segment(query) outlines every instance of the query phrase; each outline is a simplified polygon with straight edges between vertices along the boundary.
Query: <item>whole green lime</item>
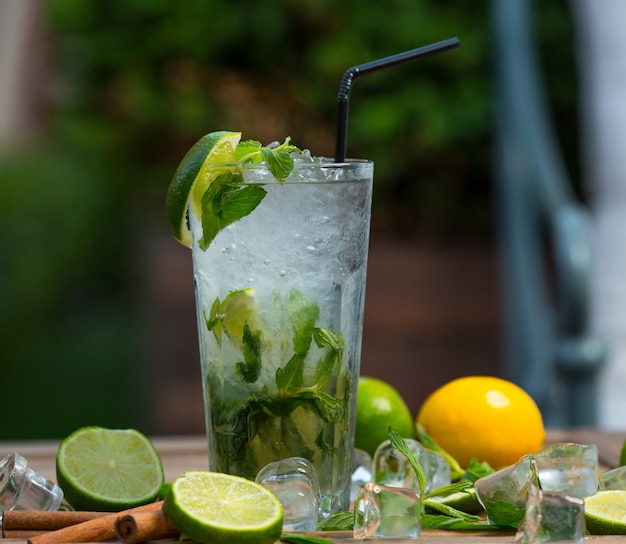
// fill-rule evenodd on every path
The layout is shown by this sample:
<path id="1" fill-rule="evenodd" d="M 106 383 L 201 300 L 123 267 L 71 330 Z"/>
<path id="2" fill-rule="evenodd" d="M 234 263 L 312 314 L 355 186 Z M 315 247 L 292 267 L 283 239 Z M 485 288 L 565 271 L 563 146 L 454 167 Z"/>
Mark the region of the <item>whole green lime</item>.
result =
<path id="1" fill-rule="evenodd" d="M 355 447 L 373 455 L 379 444 L 388 439 L 389 426 L 403 438 L 414 438 L 415 432 L 413 417 L 408 407 L 400 394 L 393 386 L 388 383 L 376 378 L 361 376 L 358 382 L 358 391 L 356 408 Z"/>

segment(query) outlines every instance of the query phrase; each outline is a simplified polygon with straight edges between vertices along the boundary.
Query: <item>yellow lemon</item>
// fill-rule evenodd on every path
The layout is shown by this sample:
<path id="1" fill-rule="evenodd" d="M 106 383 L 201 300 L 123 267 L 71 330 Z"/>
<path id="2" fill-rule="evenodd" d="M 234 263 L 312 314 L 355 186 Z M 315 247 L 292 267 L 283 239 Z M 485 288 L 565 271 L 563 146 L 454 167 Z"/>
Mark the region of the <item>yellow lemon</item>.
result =
<path id="1" fill-rule="evenodd" d="M 429 395 L 421 407 L 416 419 L 430 437 L 459 462 L 462 466 L 466 466 L 472 458 L 487 462 L 496 469 L 516 463 L 522 456 L 540 450 L 545 440 L 545 432 L 541 414 L 534 400 L 516 384 L 499 378 L 486 376 L 469 376 L 456 379 L 444 385 Z"/>

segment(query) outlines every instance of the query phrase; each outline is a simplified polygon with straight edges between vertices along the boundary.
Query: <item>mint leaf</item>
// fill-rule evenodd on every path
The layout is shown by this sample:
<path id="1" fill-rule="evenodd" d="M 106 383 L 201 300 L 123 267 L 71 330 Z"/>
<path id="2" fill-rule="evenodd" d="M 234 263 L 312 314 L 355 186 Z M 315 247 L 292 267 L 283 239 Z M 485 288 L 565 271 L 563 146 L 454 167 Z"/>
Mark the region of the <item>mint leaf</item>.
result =
<path id="1" fill-rule="evenodd" d="M 389 437 L 391 445 L 406 457 L 409 463 L 415 472 L 419 486 L 420 497 L 424 497 L 424 491 L 426 487 L 426 479 L 425 474 L 419 462 L 413 453 L 409 448 L 404 439 L 390 427 L 389 430 Z"/>
<path id="2" fill-rule="evenodd" d="M 303 374 L 304 372 L 304 359 L 307 354 L 294 354 L 288 363 L 282 368 L 277 368 L 275 380 L 277 388 L 284 392 L 291 393 L 295 393 L 302 387 L 304 380 Z"/>
<path id="3" fill-rule="evenodd" d="M 260 185 L 243 185 L 243 177 L 241 173 L 229 172 L 217 177 L 215 181 L 209 185 L 202 197 L 202 222 L 203 236 L 199 243 L 201 249 L 206 250 L 210 244 L 222 229 L 251 213 L 261 202 L 267 193 Z"/>
<path id="4" fill-rule="evenodd" d="M 315 327 L 313 330 L 313 337 L 316 343 L 319 348 L 327 348 L 327 352 L 324 358 L 320 359 L 317 364 L 315 374 L 315 383 L 318 388 L 323 386 L 332 374 L 335 368 L 340 365 L 343 355 L 344 343 L 343 336 L 328 329 Z"/>
<path id="5" fill-rule="evenodd" d="M 510 502 L 503 500 L 494 500 L 488 502 L 485 507 L 490 523 L 502 527 L 506 527 L 517 528 L 524 517 L 525 513 L 525 508 L 518 508 Z"/>
<path id="6" fill-rule="evenodd" d="M 444 486 L 438 488 L 430 492 L 426 497 L 446 497 L 455 493 L 465 491 L 473 486 L 472 482 L 468 480 L 463 480 Z"/>
<path id="7" fill-rule="evenodd" d="M 493 525 L 489 525 L 484 522 L 471 522 L 458 518 L 439 515 L 430 515 L 426 514 L 421 516 L 421 530 L 428 530 L 436 529 L 447 530 L 500 530 L 501 527 Z"/>
<path id="8" fill-rule="evenodd" d="M 313 330 L 314 339 L 318 347 L 323 348 L 325 347 L 337 352 L 342 352 L 344 348 L 344 340 L 342 335 L 328 329 L 315 327 Z"/>
<path id="9" fill-rule="evenodd" d="M 243 326 L 243 333 L 242 338 L 244 346 L 243 345 L 244 362 L 237 362 L 236 369 L 237 374 L 243 378 L 244 382 L 249 383 L 254 383 L 258 379 L 261 369 L 262 335 L 261 331 L 252 331 L 247 323 Z"/>
<path id="10" fill-rule="evenodd" d="M 235 157 L 237 162 L 246 163 L 257 163 L 262 161 L 261 153 L 262 145 L 260 142 L 253 140 L 246 140 L 238 144 L 235 150 Z"/>
<path id="11" fill-rule="evenodd" d="M 333 513 L 326 519 L 319 522 L 317 526 L 318 531 L 332 531 L 353 530 L 354 526 L 354 513 L 347 511 L 339 511 L 334 513 Z"/>
<path id="12" fill-rule="evenodd" d="M 317 389 L 307 390 L 304 389 L 297 394 L 299 398 L 308 400 L 312 405 L 318 415 L 325 421 L 329 422 L 337 419 L 344 405 L 343 400 L 332 396 L 327 393 L 316 390 Z"/>
<path id="13" fill-rule="evenodd" d="M 494 469 L 486 462 L 479 463 L 474 457 L 470 461 L 465 473 L 462 477 L 462 480 L 468 480 L 474 482 L 477 480 L 494 472 Z"/>
<path id="14" fill-rule="evenodd" d="M 315 324 L 319 316 L 319 307 L 315 299 L 306 296 L 298 290 L 294 289 L 289 293 L 288 302 L 288 315 L 294 331 L 293 341 L 295 353 L 308 353 L 312 339 L 312 335 Z"/>
<path id="15" fill-rule="evenodd" d="M 423 504 L 431 509 L 439 512 L 447 516 L 465 520 L 465 521 L 478 522 L 484 521 L 484 518 L 476 515 L 466 513 L 455 508 L 438 501 L 433 500 L 429 499 L 424 499 Z"/>
<path id="16" fill-rule="evenodd" d="M 261 149 L 261 155 L 269 170 L 279 182 L 283 183 L 292 171 L 294 166 L 294 162 L 289 152 L 287 151 L 280 150 L 280 148 L 272 149 L 265 147 Z"/>

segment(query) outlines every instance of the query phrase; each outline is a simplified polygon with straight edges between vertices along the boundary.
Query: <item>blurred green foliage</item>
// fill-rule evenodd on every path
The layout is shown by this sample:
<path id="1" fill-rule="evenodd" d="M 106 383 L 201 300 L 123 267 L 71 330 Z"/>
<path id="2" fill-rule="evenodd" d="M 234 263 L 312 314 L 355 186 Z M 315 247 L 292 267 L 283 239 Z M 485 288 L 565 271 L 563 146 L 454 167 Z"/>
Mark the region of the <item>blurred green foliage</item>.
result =
<path id="1" fill-rule="evenodd" d="M 21 384 L 2 395 L 5 406 L 25 406 L 16 417 L 3 423 L 2 438 L 61 436 L 81 424 L 149 426 L 149 407 L 129 410 L 139 396 L 132 376 L 151 362 L 140 362 L 143 328 L 133 301 L 132 241 L 142 209 L 160 217 L 167 185 L 180 158 L 202 134 L 216 129 L 243 130 L 244 137 L 269 142 L 290 135 L 295 144 L 332 157 L 334 151 L 336 94 L 342 74 L 349 66 L 455 36 L 461 40 L 461 49 L 357 80 L 352 91 L 347 154 L 376 161 L 373 231 L 429 240 L 485 239 L 491 235 L 490 163 L 492 42 L 488 1 L 463 3 L 446 0 L 393 0 L 365 3 L 355 0 L 267 0 L 182 0 L 49 0 L 42 4 L 46 33 L 52 48 L 52 89 L 46 138 L 27 153 L 5 158 L 0 163 L 0 313 L 3 382 Z M 564 2 L 538 2 L 539 46 L 544 49 L 550 95 L 569 156 L 574 154 L 573 110 L 576 98 L 571 55 L 571 27 Z M 166 230 L 164 219 L 152 228 Z"/>

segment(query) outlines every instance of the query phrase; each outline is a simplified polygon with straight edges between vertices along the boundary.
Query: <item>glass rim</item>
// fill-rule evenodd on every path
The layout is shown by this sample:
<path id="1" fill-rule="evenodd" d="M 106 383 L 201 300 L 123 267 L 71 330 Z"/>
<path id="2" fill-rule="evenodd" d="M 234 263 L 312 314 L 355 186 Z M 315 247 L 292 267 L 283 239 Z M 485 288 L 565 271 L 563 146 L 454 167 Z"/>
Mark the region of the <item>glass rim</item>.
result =
<path id="1" fill-rule="evenodd" d="M 321 168 L 344 168 L 352 166 L 373 166 L 374 162 L 368 159 L 348 158 L 341 162 L 335 162 L 334 159 L 327 157 L 315 157 L 315 162 L 295 162 L 293 170 L 305 169 L 318 167 Z M 251 169 L 266 170 L 268 167 L 266 162 L 252 163 L 230 162 L 217 162 L 215 163 L 209 163 L 208 167 Z"/>

